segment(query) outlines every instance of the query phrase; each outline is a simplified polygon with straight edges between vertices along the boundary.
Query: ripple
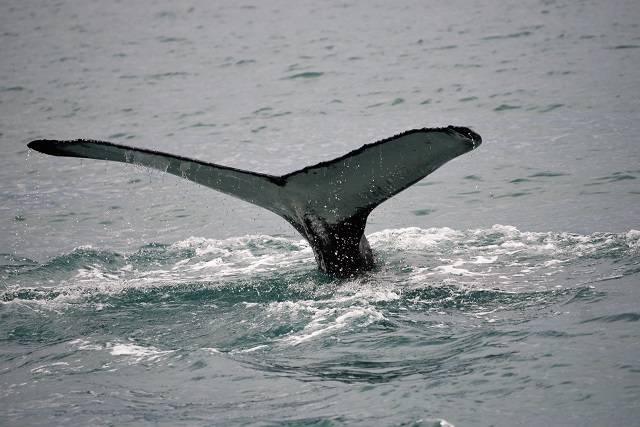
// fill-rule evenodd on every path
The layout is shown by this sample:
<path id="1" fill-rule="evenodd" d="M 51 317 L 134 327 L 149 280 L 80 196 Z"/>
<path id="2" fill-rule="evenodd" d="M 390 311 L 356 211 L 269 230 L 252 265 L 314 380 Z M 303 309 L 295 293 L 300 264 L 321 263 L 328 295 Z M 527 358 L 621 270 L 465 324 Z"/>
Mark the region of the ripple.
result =
<path id="1" fill-rule="evenodd" d="M 309 79 L 321 77 L 324 73 L 322 72 L 303 72 L 286 77 L 286 79 Z"/>

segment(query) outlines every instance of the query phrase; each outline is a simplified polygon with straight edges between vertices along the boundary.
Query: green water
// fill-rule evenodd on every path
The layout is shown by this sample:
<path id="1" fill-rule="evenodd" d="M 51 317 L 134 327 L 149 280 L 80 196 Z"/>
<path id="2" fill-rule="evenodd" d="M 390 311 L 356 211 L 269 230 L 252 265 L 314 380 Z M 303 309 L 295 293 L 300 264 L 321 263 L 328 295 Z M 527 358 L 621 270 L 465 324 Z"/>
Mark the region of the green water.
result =
<path id="1" fill-rule="evenodd" d="M 250 236 L 225 240 L 192 239 L 169 246 L 148 246 L 129 254 L 82 248 L 43 264 L 7 257 L 1 273 L 6 287 L 1 296 L 4 418 L 9 424 L 32 423 L 194 424 L 395 425 L 440 425 L 440 420 L 464 424 L 477 422 L 503 424 L 512 418 L 544 423 L 555 418 L 573 418 L 577 424 L 594 421 L 588 407 L 598 406 L 602 424 L 611 414 L 631 422 L 637 399 L 635 340 L 640 315 L 636 309 L 639 233 L 585 235 L 523 232 L 502 226 L 485 230 L 417 229 L 391 230 L 370 236 L 382 262 L 378 271 L 353 281 L 337 281 L 313 270 L 311 250 L 301 242 L 265 236 Z"/>

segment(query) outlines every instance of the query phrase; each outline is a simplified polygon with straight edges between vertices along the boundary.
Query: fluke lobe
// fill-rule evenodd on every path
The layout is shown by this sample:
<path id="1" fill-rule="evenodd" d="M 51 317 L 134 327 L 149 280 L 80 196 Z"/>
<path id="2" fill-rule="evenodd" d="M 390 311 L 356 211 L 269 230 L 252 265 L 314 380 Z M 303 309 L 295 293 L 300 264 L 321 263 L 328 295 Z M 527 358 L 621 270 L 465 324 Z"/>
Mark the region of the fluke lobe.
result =
<path id="1" fill-rule="evenodd" d="M 28 143 L 29 148 L 50 155 L 106 160 L 146 166 L 184 178 L 270 210 L 287 220 L 311 245 L 320 270 L 339 277 L 348 277 L 373 269 L 375 264 L 373 253 L 364 233 L 368 216 L 376 206 L 425 177 L 450 160 L 478 147 L 482 141 L 480 135 L 465 127 L 450 126 L 445 128 L 427 128 L 410 130 L 389 138 L 369 144 L 333 160 L 322 162 L 282 176 L 275 176 L 242 170 L 165 153 L 94 140 L 38 140 Z"/>

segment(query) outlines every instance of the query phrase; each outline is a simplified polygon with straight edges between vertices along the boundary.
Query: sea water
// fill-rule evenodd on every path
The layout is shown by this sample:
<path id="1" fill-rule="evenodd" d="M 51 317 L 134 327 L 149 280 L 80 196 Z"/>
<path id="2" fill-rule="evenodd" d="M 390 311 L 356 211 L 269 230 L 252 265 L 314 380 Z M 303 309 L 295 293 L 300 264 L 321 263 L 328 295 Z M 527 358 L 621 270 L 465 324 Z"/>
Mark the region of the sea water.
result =
<path id="1" fill-rule="evenodd" d="M 635 425 L 640 417 L 640 211 L 639 168 L 640 7 L 636 1 L 393 1 L 238 2 L 234 1 L 39 2 L 29 0 L 0 3 L 0 140 L 4 153 L 0 177 L 0 425 L 218 425 L 397 426 Z M 352 280 L 336 280 L 317 271 L 310 247 L 284 220 L 264 210 L 172 176 L 133 166 L 38 155 L 25 148 L 29 140 L 92 138 L 159 150 L 234 167 L 278 175 L 339 156 L 362 145 L 414 128 L 452 125 L 469 126 L 484 137 L 481 148 L 457 159 L 373 211 L 366 232 L 379 262 L 377 270 Z"/>

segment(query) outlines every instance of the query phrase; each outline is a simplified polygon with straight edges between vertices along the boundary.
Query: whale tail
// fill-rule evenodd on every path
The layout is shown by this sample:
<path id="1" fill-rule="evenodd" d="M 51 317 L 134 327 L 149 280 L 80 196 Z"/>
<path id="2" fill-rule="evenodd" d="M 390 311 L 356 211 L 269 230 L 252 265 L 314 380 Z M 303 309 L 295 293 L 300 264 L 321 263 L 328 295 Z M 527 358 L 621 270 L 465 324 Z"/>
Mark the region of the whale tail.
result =
<path id="1" fill-rule="evenodd" d="M 324 162 L 281 176 L 276 176 L 246 171 L 180 156 L 101 141 L 79 139 L 70 141 L 40 140 L 29 142 L 28 148 L 50 155 L 106 160 L 145 166 L 175 175 L 265 208 L 279 215 L 289 222 L 311 245 L 319 268 L 328 273 L 344 277 L 372 269 L 374 265 L 373 254 L 364 234 L 368 215 L 376 206 L 425 177 L 450 160 L 472 150 L 481 144 L 481 136 L 467 128 L 450 126 L 446 128 L 416 129 L 367 145 L 338 158 Z"/>

